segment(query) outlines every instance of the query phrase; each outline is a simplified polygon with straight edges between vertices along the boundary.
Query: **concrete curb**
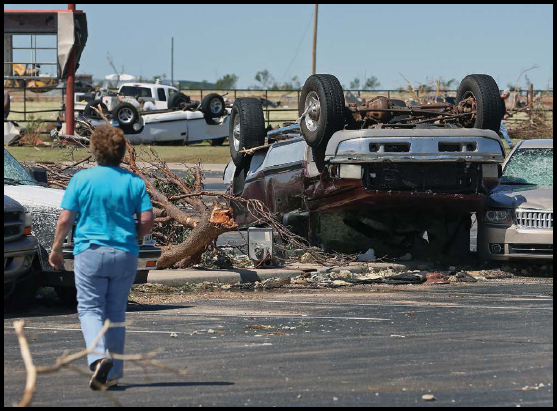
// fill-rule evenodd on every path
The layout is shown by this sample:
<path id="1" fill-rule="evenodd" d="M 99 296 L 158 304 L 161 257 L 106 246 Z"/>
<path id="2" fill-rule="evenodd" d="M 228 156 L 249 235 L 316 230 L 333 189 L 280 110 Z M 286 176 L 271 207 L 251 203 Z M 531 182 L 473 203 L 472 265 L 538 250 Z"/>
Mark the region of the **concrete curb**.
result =
<path id="1" fill-rule="evenodd" d="M 230 284 L 249 282 L 263 281 L 270 278 L 280 278 L 295 277 L 301 275 L 304 271 L 285 268 L 276 269 L 234 269 L 224 270 L 212 269 L 202 270 L 196 269 L 174 270 L 154 270 L 149 272 L 148 277 L 148 282 L 170 286 L 179 287 L 186 285 L 197 284 L 205 282 L 214 282 Z"/>
<path id="2" fill-rule="evenodd" d="M 148 282 L 178 287 L 206 282 L 210 282 L 227 284 L 246 283 L 266 280 L 270 278 L 282 278 L 295 277 L 309 271 L 318 273 L 331 272 L 337 273 L 346 270 L 356 274 L 372 273 L 376 271 L 392 270 L 396 272 L 401 272 L 419 269 L 424 270 L 428 270 L 434 266 L 430 263 L 415 261 L 393 263 L 375 262 L 357 264 L 344 267 L 337 267 L 329 268 L 313 264 L 300 264 L 282 268 L 252 269 L 248 268 L 242 269 L 211 269 L 153 270 L 148 273 Z"/>

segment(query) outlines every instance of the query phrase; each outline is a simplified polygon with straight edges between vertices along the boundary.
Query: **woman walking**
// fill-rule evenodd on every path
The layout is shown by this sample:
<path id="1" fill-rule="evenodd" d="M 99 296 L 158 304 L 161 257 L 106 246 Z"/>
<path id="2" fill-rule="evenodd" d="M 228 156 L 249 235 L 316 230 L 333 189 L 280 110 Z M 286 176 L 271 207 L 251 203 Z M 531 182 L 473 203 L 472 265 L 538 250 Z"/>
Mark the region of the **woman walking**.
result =
<path id="1" fill-rule="evenodd" d="M 114 323 L 124 323 L 128 296 L 136 274 L 139 249 L 137 240 L 147 234 L 151 229 L 154 221 L 151 201 L 145 190 L 145 183 L 140 177 L 118 166 L 125 155 L 126 143 L 122 130 L 106 125 L 96 127 L 90 139 L 90 146 L 99 166 L 77 172 L 68 183 L 61 205 L 62 211 L 59 217 L 55 238 L 49 261 L 54 268 L 61 269 L 64 261 L 62 251 L 63 242 L 76 219 L 77 224 L 73 238 L 75 258 L 74 262 L 75 282 L 77 290 L 78 312 L 86 345 L 90 347 L 101 330 L 106 319 Z M 125 327 L 121 326 L 109 328 L 94 348 L 94 352 L 87 356 L 89 366 L 93 374 L 89 384 L 94 391 L 106 386 L 114 386 L 123 375 L 123 363 L 121 359 L 111 358 L 111 354 L 124 355 Z M 135 215 L 138 221 L 136 226 Z"/>

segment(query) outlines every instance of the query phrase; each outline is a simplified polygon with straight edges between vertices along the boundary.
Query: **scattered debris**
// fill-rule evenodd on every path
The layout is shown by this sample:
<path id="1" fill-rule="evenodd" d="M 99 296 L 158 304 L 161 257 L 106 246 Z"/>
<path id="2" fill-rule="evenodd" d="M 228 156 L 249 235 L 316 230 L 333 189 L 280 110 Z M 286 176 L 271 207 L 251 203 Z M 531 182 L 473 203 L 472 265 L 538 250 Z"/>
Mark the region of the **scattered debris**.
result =
<path id="1" fill-rule="evenodd" d="M 457 281 L 462 282 L 477 282 L 478 280 L 474 277 L 466 272 L 462 271 L 456 274 L 456 277 Z"/>
<path id="2" fill-rule="evenodd" d="M 424 394 L 422 397 L 423 400 L 426 401 L 435 401 L 436 399 L 436 397 L 434 395 L 430 394 Z"/>
<path id="3" fill-rule="evenodd" d="M 244 327 L 244 329 L 262 330 L 265 329 L 272 329 L 276 328 L 274 326 L 266 325 L 249 325 Z"/>
<path id="4" fill-rule="evenodd" d="M 373 249 L 370 248 L 366 253 L 358 255 L 357 260 L 359 262 L 365 262 L 370 261 L 378 259 L 377 258 Z"/>
<path id="5" fill-rule="evenodd" d="M 442 274 L 438 272 L 431 272 L 433 273 L 428 273 L 426 276 L 426 280 L 425 284 L 448 284 L 450 283 L 446 277 Z"/>

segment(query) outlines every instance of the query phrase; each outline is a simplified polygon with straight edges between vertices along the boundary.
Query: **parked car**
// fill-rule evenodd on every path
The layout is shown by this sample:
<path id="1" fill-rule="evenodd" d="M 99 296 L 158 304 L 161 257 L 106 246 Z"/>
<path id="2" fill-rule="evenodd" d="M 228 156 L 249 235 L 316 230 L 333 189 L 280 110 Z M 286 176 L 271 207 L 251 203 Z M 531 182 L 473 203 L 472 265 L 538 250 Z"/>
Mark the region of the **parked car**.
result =
<path id="1" fill-rule="evenodd" d="M 4 298 L 5 306 L 13 306 L 14 303 L 20 306 L 24 306 L 28 302 L 36 295 L 36 283 L 35 278 L 36 272 L 36 268 L 33 264 L 38 251 L 38 243 L 36 238 L 31 234 L 32 228 L 32 214 L 19 203 L 8 196 L 4 195 Z M 10 178 L 4 176 L 5 180 Z"/>
<path id="2" fill-rule="evenodd" d="M 479 223 L 478 236 L 478 249 L 482 260 L 553 259 L 553 139 L 540 139 L 538 140 L 527 140 L 519 142 L 506 159 L 500 185 L 494 189 L 489 198 L 487 208 Z"/>
<path id="3" fill-rule="evenodd" d="M 60 206 L 64 190 L 48 188 L 36 181 L 46 182 L 46 172 L 42 169 L 37 167 L 29 170 L 34 176 L 29 175 L 22 165 L 5 149 L 4 154 L 4 193 L 23 205 L 33 214 L 34 222 L 31 233 L 38 239 L 38 269 L 41 275 L 36 279 L 41 285 L 54 287 L 60 298 L 68 302 L 75 302 L 75 286 L 73 268 L 73 228 L 68 235 L 63 246 L 63 253 L 65 261 L 63 271 L 56 271 L 49 265 L 48 258 L 54 239 L 55 232 L 59 215 L 62 210 Z M 155 241 L 148 235 L 139 241 L 140 248 L 138 268 L 135 283 L 146 283 L 149 270 L 155 268 L 161 253 L 160 248 L 155 245 Z"/>
<path id="4" fill-rule="evenodd" d="M 333 75 L 312 75 L 306 82 L 301 93 L 299 122 L 266 133 L 261 103 L 256 99 L 237 99 L 232 109 L 229 138 L 232 161 L 228 165 L 224 175 L 230 193 L 237 197 L 260 200 L 297 233 L 325 249 L 343 252 L 364 252 L 372 248 L 377 256 L 399 257 L 411 252 L 412 257 L 437 259 L 467 258 L 470 250 L 471 212 L 482 212 L 489 192 L 499 181 L 504 152 L 501 140 L 494 130 L 500 122 L 503 112 L 497 84 L 487 75 L 468 76 L 461 84 L 457 105 L 443 104 L 407 107 L 403 101 L 391 101 L 385 97 L 372 100 L 362 107 L 352 104 L 345 107 L 342 87 Z M 241 203 L 231 201 L 236 221 L 242 227 L 258 223 Z M 266 138 L 271 144 L 263 145 Z"/>

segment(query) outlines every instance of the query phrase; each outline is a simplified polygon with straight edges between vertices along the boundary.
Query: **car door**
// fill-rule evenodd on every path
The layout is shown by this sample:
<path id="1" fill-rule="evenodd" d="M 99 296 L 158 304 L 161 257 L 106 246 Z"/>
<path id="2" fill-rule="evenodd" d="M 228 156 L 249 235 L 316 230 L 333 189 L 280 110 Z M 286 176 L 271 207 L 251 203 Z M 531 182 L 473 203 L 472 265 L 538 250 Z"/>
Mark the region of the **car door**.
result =
<path id="1" fill-rule="evenodd" d="M 302 139 L 293 139 L 275 143 L 270 149 L 263 164 L 263 168 L 265 195 L 265 202 L 270 211 L 274 213 L 282 214 L 303 208 L 303 183 L 305 164 L 306 142 Z"/>
<path id="2" fill-rule="evenodd" d="M 163 110 L 168 108 L 167 96 L 165 92 L 165 89 L 161 87 L 157 87 L 155 90 L 156 94 L 156 96 L 154 96 L 156 99 L 155 103 L 158 110 Z"/>

